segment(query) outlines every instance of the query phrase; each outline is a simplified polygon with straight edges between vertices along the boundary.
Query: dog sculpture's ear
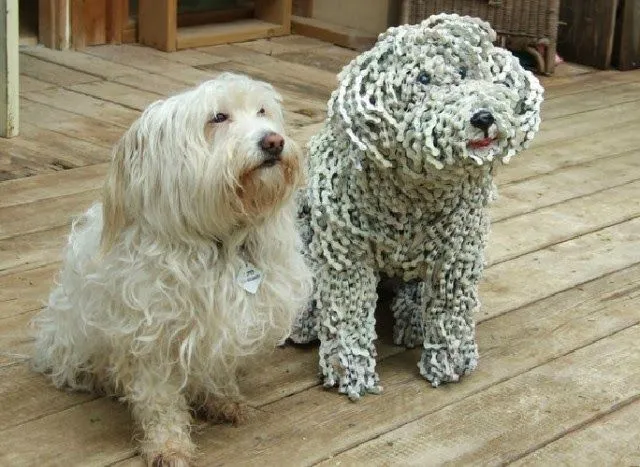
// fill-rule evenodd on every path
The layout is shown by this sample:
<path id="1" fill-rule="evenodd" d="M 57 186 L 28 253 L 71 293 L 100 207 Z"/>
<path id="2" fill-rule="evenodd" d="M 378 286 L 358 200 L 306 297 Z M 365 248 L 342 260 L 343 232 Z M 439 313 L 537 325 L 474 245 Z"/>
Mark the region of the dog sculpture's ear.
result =
<path id="1" fill-rule="evenodd" d="M 126 225 L 128 221 L 128 217 L 126 211 L 125 196 L 126 184 L 126 168 L 129 135 L 125 134 L 116 145 L 113 152 L 111 162 L 104 186 L 103 191 L 103 227 L 100 244 L 100 251 L 102 255 L 108 253 L 115 243 L 120 233 Z"/>
<path id="2" fill-rule="evenodd" d="M 432 29 L 439 29 L 446 30 L 453 33 L 457 36 L 463 37 L 475 45 L 483 41 L 495 42 L 497 38 L 497 34 L 488 22 L 476 17 L 466 16 L 461 16 L 457 14 L 448 14 L 444 13 L 442 14 L 433 15 L 422 22 L 421 26 Z"/>

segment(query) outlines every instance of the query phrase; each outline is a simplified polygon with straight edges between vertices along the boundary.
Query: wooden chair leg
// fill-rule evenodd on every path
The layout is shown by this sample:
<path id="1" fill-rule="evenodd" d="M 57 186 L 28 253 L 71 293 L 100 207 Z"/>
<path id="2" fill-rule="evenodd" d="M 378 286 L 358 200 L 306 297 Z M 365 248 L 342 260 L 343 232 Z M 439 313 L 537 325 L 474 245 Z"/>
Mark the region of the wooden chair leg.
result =
<path id="1" fill-rule="evenodd" d="M 18 0 L 0 0 L 0 136 L 7 138 L 17 136 L 19 132 L 19 35 L 18 12 Z"/>

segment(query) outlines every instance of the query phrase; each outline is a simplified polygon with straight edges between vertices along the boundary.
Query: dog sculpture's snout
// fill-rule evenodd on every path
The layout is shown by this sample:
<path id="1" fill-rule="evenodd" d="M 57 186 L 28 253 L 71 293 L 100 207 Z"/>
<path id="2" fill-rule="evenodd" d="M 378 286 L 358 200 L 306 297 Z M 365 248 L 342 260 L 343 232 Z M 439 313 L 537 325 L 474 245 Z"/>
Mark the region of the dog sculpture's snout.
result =
<path id="1" fill-rule="evenodd" d="M 493 123 L 495 123 L 495 119 L 491 112 L 485 110 L 481 110 L 473 114 L 470 120 L 470 122 L 473 126 L 486 132 Z"/>
<path id="2" fill-rule="evenodd" d="M 273 159 L 278 160 L 282 152 L 284 145 L 284 138 L 279 134 L 274 132 L 270 132 L 263 136 L 259 143 L 262 150 L 265 152 L 269 159 Z"/>

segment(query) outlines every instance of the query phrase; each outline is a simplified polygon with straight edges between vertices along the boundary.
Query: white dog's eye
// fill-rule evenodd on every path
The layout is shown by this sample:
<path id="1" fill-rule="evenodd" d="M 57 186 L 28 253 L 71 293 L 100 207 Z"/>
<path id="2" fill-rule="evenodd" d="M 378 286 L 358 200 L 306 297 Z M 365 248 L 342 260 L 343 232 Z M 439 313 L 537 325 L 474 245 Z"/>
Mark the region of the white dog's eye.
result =
<path id="1" fill-rule="evenodd" d="M 264 108 L 260 108 L 260 110 L 258 112 L 259 115 L 265 115 L 265 113 L 266 113 Z"/>
<path id="2" fill-rule="evenodd" d="M 462 66 L 459 70 L 459 74 L 461 79 L 465 79 L 467 77 L 468 69 L 469 68 Z"/>
<path id="3" fill-rule="evenodd" d="M 229 116 L 228 115 L 228 114 L 221 113 L 217 113 L 212 119 L 211 121 L 214 123 L 221 123 L 227 120 Z"/>

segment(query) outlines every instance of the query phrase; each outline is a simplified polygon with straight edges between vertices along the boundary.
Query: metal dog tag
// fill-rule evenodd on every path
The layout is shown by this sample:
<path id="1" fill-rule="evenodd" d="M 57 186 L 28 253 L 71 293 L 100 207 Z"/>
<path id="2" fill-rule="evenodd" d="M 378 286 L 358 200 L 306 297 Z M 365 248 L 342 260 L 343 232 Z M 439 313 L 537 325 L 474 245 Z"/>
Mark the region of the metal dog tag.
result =
<path id="1" fill-rule="evenodd" d="M 259 270 L 251 263 L 245 261 L 244 265 L 240 271 L 237 280 L 241 287 L 249 293 L 254 294 L 257 292 L 259 286 L 263 280 L 264 274 Z"/>

